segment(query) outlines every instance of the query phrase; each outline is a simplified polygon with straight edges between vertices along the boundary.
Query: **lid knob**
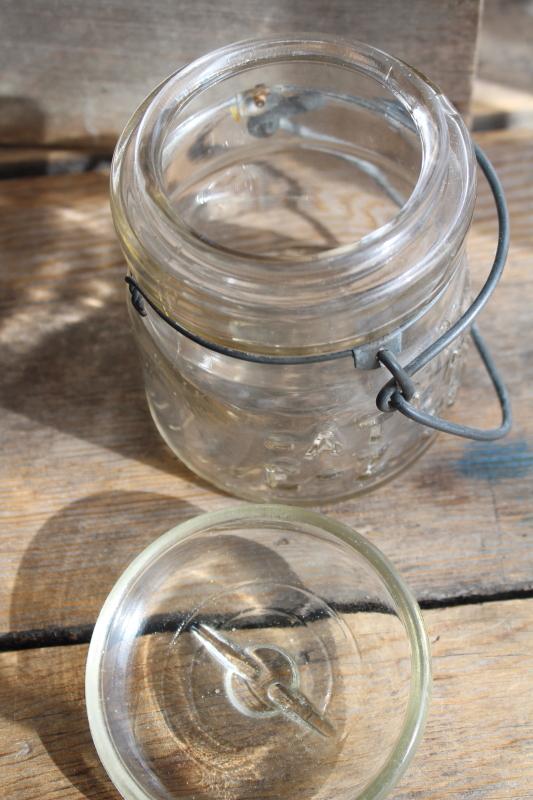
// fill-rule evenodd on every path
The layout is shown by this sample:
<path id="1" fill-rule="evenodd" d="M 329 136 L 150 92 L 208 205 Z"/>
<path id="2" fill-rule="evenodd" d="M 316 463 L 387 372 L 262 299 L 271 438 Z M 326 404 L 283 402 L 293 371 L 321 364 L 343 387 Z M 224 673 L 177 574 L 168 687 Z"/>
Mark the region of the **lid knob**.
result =
<path id="1" fill-rule="evenodd" d="M 226 694 L 233 706 L 239 711 L 248 716 L 262 716 L 280 713 L 292 721 L 303 726 L 324 737 L 335 736 L 335 728 L 325 715 L 321 714 L 305 694 L 300 691 L 300 680 L 298 667 L 293 658 L 280 647 L 269 645 L 250 646 L 243 648 L 216 630 L 204 624 L 192 626 L 192 632 L 224 670 Z M 242 694 L 243 688 L 250 696 L 251 704 Z M 241 684 L 240 691 L 236 691 L 236 683 Z"/>

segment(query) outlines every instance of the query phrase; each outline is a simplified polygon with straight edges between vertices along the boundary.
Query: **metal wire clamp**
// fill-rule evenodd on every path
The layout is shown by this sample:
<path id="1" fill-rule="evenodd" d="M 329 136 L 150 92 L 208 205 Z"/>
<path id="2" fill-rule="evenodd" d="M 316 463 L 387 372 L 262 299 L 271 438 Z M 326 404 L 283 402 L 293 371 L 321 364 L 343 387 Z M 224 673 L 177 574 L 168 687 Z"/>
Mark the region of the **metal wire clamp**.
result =
<path id="1" fill-rule="evenodd" d="M 497 247 L 493 263 L 485 284 L 465 313 L 441 336 L 408 364 L 402 367 L 396 353 L 401 342 L 398 337 L 392 337 L 390 348 L 383 343 L 371 355 L 375 367 L 382 365 L 390 371 L 392 378 L 382 387 L 375 400 L 379 410 L 386 413 L 397 411 L 417 423 L 433 429 L 465 438 L 481 441 L 491 441 L 502 437 L 508 433 L 511 427 L 511 408 L 508 393 L 503 381 L 474 321 L 491 296 L 503 272 L 509 248 L 509 217 L 503 189 L 494 168 L 482 149 L 474 144 L 477 161 L 486 178 L 494 198 L 499 226 Z M 416 394 L 416 386 L 411 378 L 469 328 L 474 343 L 494 387 L 501 409 L 502 421 L 499 427 L 492 429 L 482 429 L 451 422 L 418 409 L 411 401 Z M 351 348 L 331 353 L 302 356 L 282 356 L 251 353 L 214 343 L 189 331 L 166 315 L 142 290 L 132 276 L 128 275 L 125 279 L 130 291 L 132 304 L 140 316 L 147 316 L 145 301 L 159 317 L 174 329 L 190 340 L 222 355 L 254 363 L 264 364 L 293 365 L 324 362 L 351 356 L 356 368 L 364 361 L 364 368 L 369 369 L 367 352 L 361 360 L 361 348 Z"/>

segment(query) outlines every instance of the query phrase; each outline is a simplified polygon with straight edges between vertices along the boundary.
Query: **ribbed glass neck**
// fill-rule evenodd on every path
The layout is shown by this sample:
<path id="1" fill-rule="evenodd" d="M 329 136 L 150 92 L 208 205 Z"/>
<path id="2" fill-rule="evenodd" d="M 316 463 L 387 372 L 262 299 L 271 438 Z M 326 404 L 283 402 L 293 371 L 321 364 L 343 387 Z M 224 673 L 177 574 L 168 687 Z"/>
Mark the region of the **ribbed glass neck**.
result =
<path id="1" fill-rule="evenodd" d="M 221 344 L 259 352 L 293 353 L 326 352 L 384 335 L 424 310 L 451 280 L 471 218 L 475 194 L 474 158 L 470 138 L 460 117 L 440 91 L 406 64 L 366 45 L 330 39 L 289 39 L 245 41 L 213 52 L 178 71 L 152 93 L 134 115 L 116 147 L 111 178 L 112 207 L 117 231 L 131 270 L 141 287 L 167 314 L 192 331 Z"/>

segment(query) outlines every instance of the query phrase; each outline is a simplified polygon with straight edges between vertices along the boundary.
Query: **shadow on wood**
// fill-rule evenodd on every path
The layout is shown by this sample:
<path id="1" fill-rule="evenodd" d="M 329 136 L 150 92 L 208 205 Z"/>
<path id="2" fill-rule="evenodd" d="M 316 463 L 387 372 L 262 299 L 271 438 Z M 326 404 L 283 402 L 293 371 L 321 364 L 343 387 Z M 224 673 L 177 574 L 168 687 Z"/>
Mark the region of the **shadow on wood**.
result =
<path id="1" fill-rule="evenodd" d="M 37 611 L 47 610 L 40 615 L 43 629 L 92 624 L 113 585 L 127 565 L 145 547 L 161 534 L 183 521 L 197 515 L 199 511 L 195 506 L 178 498 L 154 493 L 135 491 L 130 492 L 118 491 L 92 495 L 67 505 L 58 513 L 52 516 L 33 538 L 26 550 L 18 571 L 12 595 L 10 618 L 10 631 L 22 631 L 28 628 Z"/>
<path id="2" fill-rule="evenodd" d="M 67 630 L 73 620 L 93 620 L 117 578 L 143 545 L 147 545 L 164 530 L 198 513 L 195 507 L 176 498 L 144 492 L 111 492 L 91 496 L 66 506 L 43 526 L 28 548 L 19 569 L 12 597 L 10 625 L 12 631 L 24 629 L 28 615 L 33 615 L 35 606 L 46 606 L 50 637 L 48 644 L 55 644 L 54 631 L 59 627 Z M 56 698 L 50 712 L 33 716 L 32 710 L 43 702 L 43 687 L 30 666 L 35 661 L 24 652 L 17 653 L 16 679 L 12 687 L 14 707 L 4 711 L 18 719 L 32 717 L 32 725 L 49 756 L 72 785 L 88 798 L 107 798 L 116 796 L 98 760 L 89 731 L 84 706 L 85 649 L 75 646 L 43 649 L 55 666 L 48 673 L 44 695 Z M 265 576 L 272 572 L 281 581 L 294 587 L 300 584 L 298 576 L 276 550 L 229 536 L 227 544 L 232 577 L 246 583 L 247 576 L 257 576 L 257 564 L 261 563 Z M 156 685 L 157 705 L 169 709 L 182 697 L 178 691 L 182 677 L 172 669 L 160 686 Z M 181 752 L 183 763 L 179 776 L 181 792 L 185 791 L 196 774 L 195 762 L 187 755 L 187 746 L 179 740 L 169 756 L 173 764 Z M 191 606 L 206 600 L 205 589 L 197 574 L 191 581 Z M 335 765 L 335 748 L 326 760 L 320 760 L 316 781 L 324 782 Z M 173 740 L 185 723 L 181 720 L 177 730 L 168 729 L 169 720 L 161 718 L 161 733 L 164 742 Z M 156 642 L 157 654 L 167 657 L 165 650 L 166 637 L 147 637 L 148 643 Z M 55 554 L 56 570 L 50 570 L 42 561 Z M 306 770 L 300 777 L 305 782 L 309 777 L 309 759 L 301 758 Z M 302 602 L 293 589 L 286 601 Z M 329 657 L 335 657 L 335 645 L 329 641 Z M 199 543 L 203 552 L 197 554 L 201 562 L 204 558 L 204 544 Z M 249 599 L 244 589 L 243 608 Z M 65 673 L 70 676 L 65 692 Z M 144 542 L 139 542 L 139 530 L 143 534 Z M 257 636 L 269 637 L 265 630 Z M 65 743 L 58 747 L 58 739 Z"/>
<path id="3" fill-rule="evenodd" d="M 85 620 L 91 623 L 117 578 L 139 550 L 167 529 L 197 514 L 199 509 L 177 498 L 144 492 L 110 492 L 87 497 L 66 506 L 43 526 L 28 547 L 18 572 L 11 603 L 11 630 L 24 630 L 28 616 L 35 614 L 35 606 L 47 607 L 46 617 L 53 643 L 53 629 Z M 118 798 L 95 753 L 84 710 L 84 676 L 86 649 L 79 646 L 44 650 L 54 662 L 44 687 L 30 668 L 32 662 L 23 651 L 17 655 L 18 665 L 13 689 L 15 716 L 25 716 L 47 696 L 55 698 L 50 713 L 35 718 L 35 729 L 54 762 L 72 784 L 87 798 Z M 50 569 L 49 556 L 52 551 L 57 569 Z M 63 689 L 65 672 L 70 675 L 67 691 Z M 68 746 L 57 747 L 58 736 L 68 742 Z"/>
<path id="4" fill-rule="evenodd" d="M 1 323 L 3 384 L 0 394 L 0 405 L 36 422 L 145 463 L 155 468 L 198 481 L 164 445 L 151 421 L 144 394 L 141 367 L 130 331 L 126 312 L 125 265 L 112 235 L 109 211 L 104 200 L 107 178 L 102 175 L 79 176 L 82 212 L 71 205 L 71 198 L 63 193 L 63 187 L 76 177 L 60 176 L 49 184 L 43 179 L 31 188 L 26 181 L 11 181 L 0 199 L 3 220 L 4 264 L 13 281 L 2 293 L 0 303 L 4 306 Z M 15 237 L 9 233 L 23 218 L 25 233 Z M 30 243 L 34 256 L 27 260 L 24 248 Z"/>

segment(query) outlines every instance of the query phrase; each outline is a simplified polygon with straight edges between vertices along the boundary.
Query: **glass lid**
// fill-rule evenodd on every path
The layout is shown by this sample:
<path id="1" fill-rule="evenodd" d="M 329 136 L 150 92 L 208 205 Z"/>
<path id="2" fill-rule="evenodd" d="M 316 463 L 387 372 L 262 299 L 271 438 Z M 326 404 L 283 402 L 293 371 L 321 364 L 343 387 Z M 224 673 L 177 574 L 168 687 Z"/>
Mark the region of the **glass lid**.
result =
<path id="1" fill-rule="evenodd" d="M 260 798 L 383 798 L 395 784 L 411 759 L 422 732 L 431 687 L 429 644 L 416 601 L 384 556 L 358 533 L 332 519 L 293 507 L 248 505 L 196 517 L 161 536 L 133 561 L 114 587 L 99 616 L 89 650 L 86 679 L 87 710 L 94 743 L 111 780 L 127 800 L 184 798 L 214 800 L 256 800 Z"/>

